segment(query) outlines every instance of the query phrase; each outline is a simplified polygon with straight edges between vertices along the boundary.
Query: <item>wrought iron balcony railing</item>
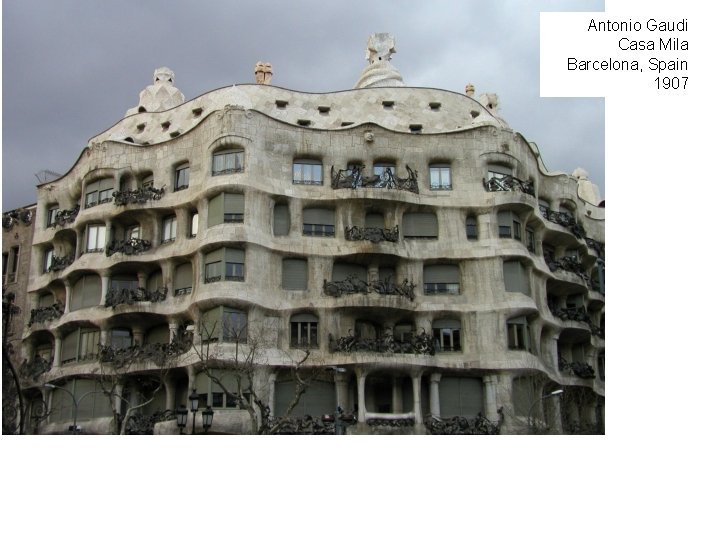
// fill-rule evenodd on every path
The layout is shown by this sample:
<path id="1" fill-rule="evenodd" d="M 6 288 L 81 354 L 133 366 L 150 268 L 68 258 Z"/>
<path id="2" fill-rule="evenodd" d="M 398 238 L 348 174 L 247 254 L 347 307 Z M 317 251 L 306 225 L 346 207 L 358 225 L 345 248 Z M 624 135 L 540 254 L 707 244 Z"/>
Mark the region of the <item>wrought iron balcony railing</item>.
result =
<path id="1" fill-rule="evenodd" d="M 59 302 L 50 306 L 31 309 L 30 318 L 28 325 L 29 326 L 35 323 L 40 323 L 56 319 L 62 316 L 64 312 L 64 304 Z"/>
<path id="2" fill-rule="evenodd" d="M 424 421 L 424 424 L 429 433 L 433 435 L 499 435 L 501 422 L 492 422 L 481 414 L 483 413 L 478 413 L 477 417 L 471 418 L 457 416 L 450 418 L 441 418 L 427 415 Z"/>
<path id="3" fill-rule="evenodd" d="M 406 169 L 408 173 L 408 178 L 401 178 L 396 175 L 391 168 L 387 168 L 380 174 L 369 177 L 361 175 L 364 166 L 352 167 L 348 169 L 340 169 L 336 172 L 333 165 L 331 169 L 331 188 L 337 189 L 381 188 L 409 191 L 415 193 L 419 193 L 417 178 L 417 172 L 406 165 Z"/>
<path id="4" fill-rule="evenodd" d="M 27 227 L 32 221 L 32 211 L 30 210 L 16 209 L 3 214 L 2 219 L 2 224 L 3 228 L 8 230 L 12 229 L 15 224 L 21 223 Z"/>
<path id="5" fill-rule="evenodd" d="M 559 356 L 558 362 L 560 371 L 568 371 L 580 378 L 585 379 L 591 379 L 595 378 L 595 372 L 593 367 L 586 363 L 574 361 L 570 362 Z"/>
<path id="6" fill-rule="evenodd" d="M 120 206 L 130 204 L 143 204 L 152 200 L 159 200 L 164 196 L 165 192 L 164 187 L 156 188 L 150 186 L 146 187 L 142 187 L 136 190 L 130 190 L 116 191 L 112 193 L 115 205 Z"/>
<path id="7" fill-rule="evenodd" d="M 111 364 L 113 368 L 118 369 L 126 368 L 136 362 L 144 362 L 151 361 L 160 367 L 166 366 L 169 360 L 188 351 L 192 344 L 192 333 L 180 330 L 169 343 L 153 343 L 140 346 L 134 344 L 128 347 L 120 348 L 109 345 L 98 345 L 98 357 L 101 362 Z"/>
<path id="8" fill-rule="evenodd" d="M 584 237 L 589 248 L 593 249 L 597 253 L 600 258 L 604 259 L 605 255 L 604 250 L 604 245 L 596 240 L 588 237 Z"/>
<path id="9" fill-rule="evenodd" d="M 358 338 L 351 333 L 347 336 L 336 339 L 330 334 L 329 339 L 331 352 L 368 352 L 414 354 L 435 355 L 435 345 L 432 335 L 427 333 L 423 329 L 419 334 L 411 336 L 408 341 L 401 341 L 395 338 L 391 329 L 387 329 L 384 335 L 376 338 Z"/>
<path id="10" fill-rule="evenodd" d="M 505 175 L 503 176 L 496 176 L 492 178 L 484 180 L 484 186 L 487 192 L 510 191 L 518 191 L 535 197 L 534 185 L 529 181 L 523 181 L 510 175 Z"/>
<path id="11" fill-rule="evenodd" d="M 590 326 L 591 320 L 585 308 L 586 307 L 569 307 L 563 308 L 552 305 L 548 305 L 552 314 L 564 321 L 567 320 L 586 323 Z"/>
<path id="12" fill-rule="evenodd" d="M 53 255 L 47 269 L 48 272 L 53 272 L 60 271 L 66 268 L 71 265 L 74 261 L 74 255 L 69 255 L 62 257 L 58 257 Z"/>
<path id="13" fill-rule="evenodd" d="M 399 238 L 399 228 L 397 224 L 394 228 L 389 229 L 378 227 L 367 227 L 361 228 L 356 226 L 350 227 L 345 227 L 345 240 L 356 241 L 366 240 L 374 243 L 378 243 L 382 241 L 397 242 Z"/>
<path id="14" fill-rule="evenodd" d="M 545 261 L 552 272 L 555 272 L 560 269 L 570 272 L 575 274 L 585 281 L 588 286 L 590 285 L 590 278 L 579 261 L 573 257 L 562 257 L 559 259 L 554 259 L 546 252 L 544 255 Z"/>
<path id="15" fill-rule="evenodd" d="M 150 249 L 152 245 L 150 241 L 137 238 L 131 238 L 127 240 L 116 240 L 111 242 L 105 250 L 108 257 L 118 252 L 127 255 L 135 255 L 146 251 Z"/>
<path id="16" fill-rule="evenodd" d="M 139 287 L 135 289 L 129 289 L 125 288 L 119 289 L 112 288 L 107 291 L 105 301 L 105 307 L 115 307 L 122 304 L 132 305 L 137 302 L 149 301 L 154 303 L 165 300 L 167 296 L 168 287 L 163 287 L 154 291 L 149 291 L 144 288 Z"/>
<path id="17" fill-rule="evenodd" d="M 22 378 L 37 381 L 40 376 L 48 371 L 52 368 L 53 358 L 45 359 L 38 355 L 37 355 L 31 360 L 24 359 L 19 368 L 19 373 Z"/>
<path id="18" fill-rule="evenodd" d="M 339 281 L 330 281 L 324 280 L 323 291 L 326 295 L 337 297 L 347 294 L 353 294 L 360 293 L 365 294 L 373 292 L 383 295 L 396 295 L 406 297 L 412 301 L 415 299 L 414 284 L 405 279 L 402 284 L 397 284 L 389 277 L 382 279 L 367 282 L 358 278 L 357 276 L 353 275 Z"/>
<path id="19" fill-rule="evenodd" d="M 540 212 L 546 220 L 564 227 L 570 230 L 571 233 L 577 238 L 585 238 L 586 234 L 584 229 L 581 224 L 576 221 L 574 217 L 566 213 L 553 211 L 543 206 L 540 207 Z"/>

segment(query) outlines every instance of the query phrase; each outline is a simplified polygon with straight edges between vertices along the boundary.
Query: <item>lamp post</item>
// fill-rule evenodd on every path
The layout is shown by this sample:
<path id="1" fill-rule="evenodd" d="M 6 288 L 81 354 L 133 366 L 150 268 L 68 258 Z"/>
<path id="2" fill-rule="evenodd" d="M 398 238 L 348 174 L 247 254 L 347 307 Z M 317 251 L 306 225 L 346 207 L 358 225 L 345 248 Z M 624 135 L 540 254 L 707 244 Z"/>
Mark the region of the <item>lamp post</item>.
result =
<path id="1" fill-rule="evenodd" d="M 197 412 L 199 409 L 199 400 L 200 396 L 197 393 L 194 387 L 189 397 L 190 410 L 193 414 L 192 432 L 190 433 L 195 434 L 196 416 Z M 212 425 L 214 412 L 211 406 L 208 406 L 201 412 L 203 429 L 206 434 L 209 431 Z M 176 409 L 176 418 L 177 424 L 180 429 L 180 434 L 183 434 L 183 430 L 187 424 L 188 409 L 183 405 L 182 405 Z"/>
<path id="2" fill-rule="evenodd" d="M 532 411 L 536 404 L 547 398 L 562 394 L 564 391 L 562 388 L 557 390 L 553 391 L 546 395 L 542 395 L 533 402 L 530 407 L 528 411 L 528 426 L 531 427 L 532 421 Z"/>
<path id="3" fill-rule="evenodd" d="M 100 391 L 96 390 L 86 392 L 78 399 L 76 399 L 74 393 L 70 391 L 63 387 L 58 386 L 50 383 L 45 383 L 44 387 L 56 390 L 61 390 L 69 394 L 73 401 L 73 419 L 72 430 L 74 435 L 78 433 L 77 418 L 77 411 L 80 403 L 83 399 L 89 395 L 99 393 L 106 393 L 100 389 Z"/>

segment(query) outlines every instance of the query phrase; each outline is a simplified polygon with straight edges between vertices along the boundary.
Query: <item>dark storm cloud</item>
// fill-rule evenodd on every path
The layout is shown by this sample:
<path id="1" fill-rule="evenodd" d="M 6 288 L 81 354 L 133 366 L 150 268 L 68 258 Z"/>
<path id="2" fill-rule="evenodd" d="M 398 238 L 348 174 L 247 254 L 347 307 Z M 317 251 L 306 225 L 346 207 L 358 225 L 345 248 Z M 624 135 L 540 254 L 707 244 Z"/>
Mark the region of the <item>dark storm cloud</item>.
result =
<path id="1" fill-rule="evenodd" d="M 502 114 L 512 127 L 538 144 L 547 168 L 569 172 L 582 165 L 604 193 L 604 105 L 601 99 L 539 99 L 539 11 L 602 11 L 603 1 L 374 1 L 354 2 L 298 1 L 174 1 L 8 0 L 3 3 L 3 210 L 25 205 L 35 201 L 35 172 L 47 168 L 63 174 L 71 167 L 90 138 L 120 120 L 127 109 L 137 105 L 139 91 L 152 82 L 153 69 L 166 65 L 176 72 L 176 84 L 188 99 L 213 89 L 235 83 L 254 82 L 253 68 L 258 59 L 274 64 L 274 84 L 291 89 L 322 92 L 352 88 L 365 65 L 364 53 L 367 37 L 375 31 L 394 34 L 398 51 L 393 60 L 409 86 L 437 87 L 462 92 L 467 82 L 473 82 L 478 92 L 498 92 Z"/>

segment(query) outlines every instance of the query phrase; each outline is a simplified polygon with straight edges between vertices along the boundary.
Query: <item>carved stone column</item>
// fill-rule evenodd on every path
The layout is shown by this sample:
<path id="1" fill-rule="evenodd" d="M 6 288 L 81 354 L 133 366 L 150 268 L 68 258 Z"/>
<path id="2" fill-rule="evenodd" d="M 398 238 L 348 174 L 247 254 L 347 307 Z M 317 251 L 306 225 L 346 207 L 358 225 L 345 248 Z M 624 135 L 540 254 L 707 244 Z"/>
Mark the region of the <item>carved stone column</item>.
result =
<path id="1" fill-rule="evenodd" d="M 422 373 L 418 373 L 412 376 L 413 392 L 413 410 L 415 418 L 415 425 L 418 426 L 422 425 L 423 422 L 421 406 L 421 381 Z"/>
<path id="2" fill-rule="evenodd" d="M 365 423 L 366 419 L 365 391 L 365 385 L 366 375 L 361 368 L 356 368 L 356 374 L 358 390 L 358 423 Z"/>
<path id="3" fill-rule="evenodd" d="M 173 342 L 172 341 L 176 335 L 177 336 L 179 324 L 176 320 L 172 320 L 168 323 L 169 335 L 169 342 Z"/>
<path id="4" fill-rule="evenodd" d="M 54 339 L 54 351 L 53 362 L 52 369 L 60 368 L 61 364 L 62 339 L 59 331 L 56 330 L 52 332 Z"/>
<path id="5" fill-rule="evenodd" d="M 138 287 L 146 289 L 147 287 L 147 277 L 148 277 L 146 272 L 141 271 L 137 273 L 138 281 Z"/>
<path id="6" fill-rule="evenodd" d="M 275 416 L 275 387 L 277 375 L 275 372 L 271 372 L 268 377 L 268 399 L 267 404 L 270 412 L 270 416 Z"/>
<path id="7" fill-rule="evenodd" d="M 335 371 L 334 378 L 336 393 L 336 400 L 337 406 L 341 407 L 343 411 L 347 411 L 349 406 L 348 373 Z"/>
<path id="8" fill-rule="evenodd" d="M 551 425 L 551 432 L 557 434 L 563 434 L 562 423 L 561 400 L 561 394 L 557 394 L 549 398 L 550 404 L 550 416 L 551 416 L 548 420 Z"/>
<path id="9" fill-rule="evenodd" d="M 101 273 L 101 296 L 100 301 L 101 305 L 105 305 L 105 301 L 109 288 L 110 275 L 106 272 Z"/>
<path id="10" fill-rule="evenodd" d="M 497 422 L 499 418 L 497 411 L 498 407 L 497 398 L 497 391 L 498 377 L 495 375 L 488 375 L 483 377 L 485 405 L 485 415 L 490 421 Z"/>
<path id="11" fill-rule="evenodd" d="M 436 417 L 440 417 L 441 413 L 439 397 L 439 383 L 441 379 L 442 375 L 441 373 L 432 373 L 429 378 L 430 382 L 430 414 Z"/>
<path id="12" fill-rule="evenodd" d="M 403 406 L 402 399 L 402 387 L 399 377 L 393 375 L 392 380 L 392 411 L 395 415 L 403 412 L 402 407 Z"/>
<path id="13" fill-rule="evenodd" d="M 65 286 L 66 299 L 64 311 L 64 315 L 70 313 L 70 309 L 72 298 L 72 288 L 70 284 L 66 279 L 64 284 Z"/>
<path id="14" fill-rule="evenodd" d="M 167 410 L 175 410 L 176 380 L 166 380 L 164 384 L 166 393 L 165 408 Z"/>

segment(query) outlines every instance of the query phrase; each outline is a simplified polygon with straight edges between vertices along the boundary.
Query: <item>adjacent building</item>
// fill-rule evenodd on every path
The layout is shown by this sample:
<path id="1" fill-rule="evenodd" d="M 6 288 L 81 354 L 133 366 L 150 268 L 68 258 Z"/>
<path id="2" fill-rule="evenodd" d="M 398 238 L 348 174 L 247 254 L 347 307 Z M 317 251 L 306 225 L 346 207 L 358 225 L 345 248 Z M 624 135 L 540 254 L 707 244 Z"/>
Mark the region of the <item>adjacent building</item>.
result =
<path id="1" fill-rule="evenodd" d="M 312 431 L 322 416 L 342 407 L 351 433 L 595 432 L 604 430 L 604 210 L 585 172 L 551 173 L 545 170 L 538 149 L 497 115 L 497 95 L 475 96 L 472 84 L 464 92 L 407 87 L 390 61 L 395 42 L 388 34 L 374 34 L 368 42 L 367 65 L 354 89 L 329 93 L 308 93 L 271 86 L 272 68 L 267 62 L 256 65 L 256 83 L 219 88 L 186 102 L 170 69 L 160 67 L 135 106 L 116 124 L 90 140 L 70 172 L 39 187 L 23 327 L 22 357 L 29 411 L 25 419 L 29 432 L 62 433 L 76 422 L 82 432 L 178 432 L 173 415 L 195 388 L 202 404 L 214 410 L 213 433 L 247 433 L 258 431 L 250 416 L 273 423 L 289 416 L 282 431 Z M 294 407 L 298 375 L 310 384 Z"/>

